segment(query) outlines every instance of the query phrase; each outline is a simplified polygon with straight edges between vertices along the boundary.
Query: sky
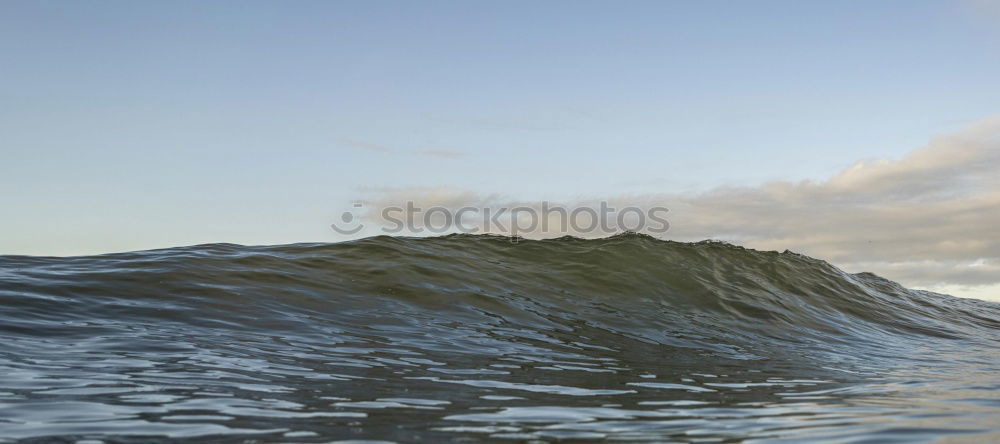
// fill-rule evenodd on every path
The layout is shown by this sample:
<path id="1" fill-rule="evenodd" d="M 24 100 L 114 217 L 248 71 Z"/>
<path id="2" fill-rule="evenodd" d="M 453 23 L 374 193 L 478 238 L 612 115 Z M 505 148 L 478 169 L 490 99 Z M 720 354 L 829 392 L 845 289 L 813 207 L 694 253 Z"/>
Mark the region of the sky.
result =
<path id="1" fill-rule="evenodd" d="M 81 255 L 215 242 L 258 244 L 346 240 L 329 226 L 356 200 L 448 200 L 449 204 L 555 201 L 569 204 L 602 199 L 670 207 L 673 239 L 719 238 L 758 248 L 802 251 L 853 271 L 874 271 L 907 285 L 1000 300 L 1000 231 L 991 225 L 998 217 L 1000 78 L 1000 1 L 959 1 L 440 2 L 340 1 L 253 2 L 0 1 L 0 250 L 0 254 Z"/>

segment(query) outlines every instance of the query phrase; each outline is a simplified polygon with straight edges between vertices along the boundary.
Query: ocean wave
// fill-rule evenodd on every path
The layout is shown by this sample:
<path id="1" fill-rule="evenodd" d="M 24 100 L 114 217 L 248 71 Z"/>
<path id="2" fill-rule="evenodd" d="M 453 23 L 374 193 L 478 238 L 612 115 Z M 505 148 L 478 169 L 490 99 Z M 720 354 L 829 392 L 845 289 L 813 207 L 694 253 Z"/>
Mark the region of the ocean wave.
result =
<path id="1" fill-rule="evenodd" d="M 997 403 L 970 401 L 961 415 L 940 405 L 965 399 L 995 399 L 1000 338 L 1000 304 L 911 290 L 869 273 L 849 274 L 823 261 L 790 252 L 757 251 L 719 242 L 681 243 L 628 234 L 599 239 L 515 240 L 499 236 L 455 235 L 431 238 L 377 237 L 342 243 L 257 246 L 217 244 L 82 257 L 0 256 L 0 374 L 0 437 L 212 437 L 258 435 L 308 441 L 342 437 L 411 441 L 418 439 L 682 439 L 692 436 L 775 439 L 801 436 L 880 435 L 912 422 L 918 433 L 907 438 L 955 433 L 996 433 Z M 913 408 L 942 418 L 929 424 L 908 416 Z M 830 416 L 854 428 L 829 427 Z M 876 426 L 870 418 L 880 417 L 897 426 Z M 405 418 L 386 412 L 407 411 Z"/>

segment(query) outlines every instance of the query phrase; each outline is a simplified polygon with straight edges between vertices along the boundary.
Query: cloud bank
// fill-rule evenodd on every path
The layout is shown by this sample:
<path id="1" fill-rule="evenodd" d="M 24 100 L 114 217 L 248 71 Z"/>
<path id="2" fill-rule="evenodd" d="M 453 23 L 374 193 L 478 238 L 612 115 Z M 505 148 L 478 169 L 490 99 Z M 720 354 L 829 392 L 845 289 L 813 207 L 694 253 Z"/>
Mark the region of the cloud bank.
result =
<path id="1" fill-rule="evenodd" d="M 867 160 L 858 163 L 823 181 L 773 182 L 751 187 L 725 187 L 688 195 L 668 193 L 610 197 L 589 201 L 559 202 L 566 207 L 592 206 L 600 199 L 618 206 L 669 207 L 670 232 L 658 237 L 684 241 L 720 239 L 758 249 L 775 250 L 788 249 L 827 260 L 850 271 L 870 271 L 911 286 L 936 289 L 1000 288 L 1000 115 L 977 123 L 957 133 L 941 137 L 897 160 Z M 417 206 L 457 209 L 466 206 L 520 206 L 537 207 L 537 203 L 510 200 L 495 194 L 484 194 L 456 189 L 408 189 L 377 192 L 369 202 L 372 215 L 384 207 L 412 200 Z M 586 237 L 591 233 L 566 233 Z M 527 238 L 541 233 L 526 233 Z"/>

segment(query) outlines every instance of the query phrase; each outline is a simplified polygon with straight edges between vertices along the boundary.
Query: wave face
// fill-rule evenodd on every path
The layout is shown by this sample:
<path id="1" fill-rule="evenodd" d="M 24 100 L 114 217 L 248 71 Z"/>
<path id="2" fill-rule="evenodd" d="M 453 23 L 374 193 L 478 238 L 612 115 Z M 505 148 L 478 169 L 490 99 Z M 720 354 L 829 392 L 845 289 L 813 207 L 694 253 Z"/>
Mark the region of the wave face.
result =
<path id="1" fill-rule="evenodd" d="M 254 247 L 220 244 L 85 257 L 0 256 L 0 437 L 15 440 L 192 440 L 328 442 L 333 439 L 374 439 L 402 442 L 495 441 L 612 439 L 626 441 L 861 440 L 910 442 L 954 437 L 987 440 L 1000 437 L 1000 304 L 907 289 L 871 274 L 849 274 L 819 260 L 792 253 L 763 252 L 712 242 L 685 244 L 630 234 L 595 240 L 568 238 L 513 242 L 504 237 L 458 235 L 434 238 L 377 237 L 346 243 Z"/>

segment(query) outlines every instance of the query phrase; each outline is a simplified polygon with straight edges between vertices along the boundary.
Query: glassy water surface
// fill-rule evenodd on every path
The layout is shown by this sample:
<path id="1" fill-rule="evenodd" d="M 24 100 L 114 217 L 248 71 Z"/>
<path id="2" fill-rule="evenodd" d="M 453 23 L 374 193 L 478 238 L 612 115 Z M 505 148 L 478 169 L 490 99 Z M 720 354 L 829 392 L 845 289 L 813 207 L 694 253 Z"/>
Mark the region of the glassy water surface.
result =
<path id="1" fill-rule="evenodd" d="M 906 289 L 871 274 L 846 274 L 827 263 L 792 253 L 760 252 L 713 242 L 690 244 L 661 241 L 641 236 L 513 242 L 492 236 L 450 236 L 419 239 L 380 237 L 347 243 L 251 247 L 222 244 L 76 258 L 0 256 L 0 441 L 137 441 L 324 442 L 361 439 L 401 442 L 558 441 L 798 442 L 806 438 L 848 442 L 1000 441 L 1000 305 Z"/>

